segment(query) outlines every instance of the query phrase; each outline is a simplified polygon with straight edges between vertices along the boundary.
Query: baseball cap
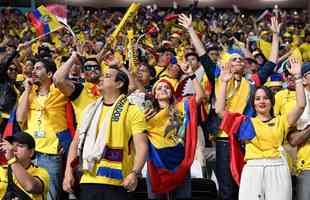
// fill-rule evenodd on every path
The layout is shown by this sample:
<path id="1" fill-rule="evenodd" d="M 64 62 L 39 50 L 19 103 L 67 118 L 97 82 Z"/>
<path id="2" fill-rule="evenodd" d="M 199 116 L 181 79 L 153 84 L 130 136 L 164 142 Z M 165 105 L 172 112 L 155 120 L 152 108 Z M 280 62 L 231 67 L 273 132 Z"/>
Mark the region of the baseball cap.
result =
<path id="1" fill-rule="evenodd" d="M 302 70 L 301 71 L 303 76 L 309 73 L 310 73 L 310 62 L 305 62 L 302 67 Z"/>
<path id="2" fill-rule="evenodd" d="M 21 144 L 25 144 L 27 145 L 29 149 L 35 149 L 35 141 L 33 137 L 29 134 L 25 132 L 18 132 L 16 133 L 15 133 L 11 136 L 6 137 L 5 139 L 11 143 L 13 142 L 17 142 Z"/>

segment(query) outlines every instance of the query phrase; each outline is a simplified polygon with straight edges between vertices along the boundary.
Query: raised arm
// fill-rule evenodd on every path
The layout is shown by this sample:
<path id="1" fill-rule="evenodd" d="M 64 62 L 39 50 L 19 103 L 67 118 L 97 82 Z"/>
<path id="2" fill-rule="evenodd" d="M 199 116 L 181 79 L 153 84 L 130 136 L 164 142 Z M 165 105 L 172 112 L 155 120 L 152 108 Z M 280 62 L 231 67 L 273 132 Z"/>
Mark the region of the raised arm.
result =
<path id="1" fill-rule="evenodd" d="M 16 118 L 17 122 L 22 123 L 26 121 L 28 116 L 29 108 L 29 103 L 30 105 L 29 98 L 32 88 L 33 84 L 31 79 L 26 79 L 25 84 L 25 89 L 19 101 L 19 103 L 16 110 Z"/>
<path id="2" fill-rule="evenodd" d="M 206 94 L 203 89 L 200 83 L 196 78 L 196 76 L 192 69 L 189 65 L 185 64 L 180 64 L 180 66 L 182 70 L 189 78 L 192 82 L 195 92 L 196 97 L 195 95 L 197 105 L 198 105 L 202 102 L 205 97 L 206 99 Z"/>
<path id="3" fill-rule="evenodd" d="M 80 64 L 79 61 L 79 57 L 77 53 L 75 52 L 73 52 L 70 58 L 64 63 L 62 65 L 56 72 L 53 77 L 53 81 L 56 87 L 66 96 L 71 96 L 73 93 L 75 89 L 75 86 L 73 82 L 67 79 L 68 76 L 70 72 L 71 68 L 74 64 Z"/>
<path id="4" fill-rule="evenodd" d="M 290 127 L 294 126 L 297 121 L 302 114 L 306 105 L 305 93 L 304 89 L 302 76 L 301 73 L 301 67 L 302 69 L 301 63 L 298 59 L 294 58 L 290 58 L 289 61 L 291 67 L 289 68 L 288 69 L 289 73 L 294 76 L 295 80 L 296 100 L 296 105 L 288 114 L 288 123 L 289 127 Z"/>
<path id="5" fill-rule="evenodd" d="M 278 59 L 279 43 L 279 36 L 281 25 L 278 21 L 276 17 L 272 17 L 271 20 L 271 24 L 270 29 L 272 32 L 272 44 L 271 53 L 269 57 L 269 61 L 275 63 L 277 63 Z"/>
<path id="6" fill-rule="evenodd" d="M 220 118 L 223 118 L 224 113 L 225 109 L 226 95 L 227 84 L 228 82 L 232 77 L 231 68 L 229 64 L 228 64 L 224 66 L 221 72 L 220 79 L 221 83 L 221 87 L 220 91 L 219 96 L 216 97 L 215 110 L 217 114 L 218 114 Z"/>
<path id="7" fill-rule="evenodd" d="M 185 28 L 188 32 L 190 36 L 192 42 L 195 48 L 197 53 L 200 57 L 200 61 L 204 68 L 205 72 L 207 75 L 207 76 L 213 86 L 215 81 L 215 78 L 213 73 L 216 66 L 216 63 L 213 62 L 207 54 L 203 44 L 196 33 L 192 25 L 192 16 L 187 17 L 185 14 L 181 14 L 180 16 L 179 14 L 179 24 Z"/>
<path id="8" fill-rule="evenodd" d="M 273 34 L 272 37 L 272 44 L 271 53 L 269 57 L 269 62 L 266 63 L 258 72 L 259 79 L 260 81 L 260 85 L 262 85 L 266 82 L 268 78 L 273 72 L 277 62 L 278 62 L 279 41 L 279 37 L 280 29 L 281 25 L 279 24 L 277 19 L 276 17 L 272 17 L 271 20 L 271 24 L 270 28 Z"/>
<path id="9" fill-rule="evenodd" d="M 185 28 L 188 32 L 190 36 L 192 42 L 195 48 L 198 55 L 201 56 L 205 54 L 206 52 L 206 51 L 201 41 L 195 31 L 192 25 L 192 18 L 191 14 L 188 18 L 185 14 L 181 14 L 180 16 L 179 14 L 179 24 Z"/>

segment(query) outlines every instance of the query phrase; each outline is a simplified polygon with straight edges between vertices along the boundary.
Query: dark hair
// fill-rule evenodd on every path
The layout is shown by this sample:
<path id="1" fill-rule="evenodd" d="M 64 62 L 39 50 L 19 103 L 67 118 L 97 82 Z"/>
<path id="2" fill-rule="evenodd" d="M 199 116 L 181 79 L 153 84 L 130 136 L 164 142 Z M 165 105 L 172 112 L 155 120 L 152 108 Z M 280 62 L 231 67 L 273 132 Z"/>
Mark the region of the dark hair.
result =
<path id="1" fill-rule="evenodd" d="M 41 58 L 37 58 L 36 61 L 36 63 L 41 62 L 42 62 L 45 69 L 46 69 L 47 73 L 51 72 L 53 75 L 57 70 L 57 68 L 55 62 L 54 63 L 51 59 Z"/>
<path id="2" fill-rule="evenodd" d="M 27 57 L 26 62 L 29 61 L 34 65 L 36 61 L 36 59 L 32 57 Z"/>
<path id="3" fill-rule="evenodd" d="M 271 107 L 270 114 L 273 118 L 274 116 L 274 110 L 273 108 L 275 104 L 275 100 L 273 92 L 267 87 L 266 86 L 263 86 L 256 88 L 255 91 L 251 97 L 251 105 L 253 109 L 254 113 L 254 118 L 257 115 L 254 104 L 255 100 L 255 96 L 258 90 L 262 89 L 265 93 L 268 98 L 271 102 Z"/>
<path id="4" fill-rule="evenodd" d="M 119 81 L 123 82 L 123 84 L 121 88 L 120 89 L 121 94 L 123 94 L 127 95 L 128 93 L 129 83 L 129 79 L 126 73 L 115 66 L 110 66 L 111 69 L 114 69 L 118 71 L 116 75 L 115 82 Z"/>
<path id="5" fill-rule="evenodd" d="M 197 57 L 195 58 L 199 61 L 200 60 L 198 54 L 194 52 L 190 52 L 186 54 L 185 55 L 185 59 L 187 62 L 188 58 L 188 57 L 192 56 Z"/>
<path id="6" fill-rule="evenodd" d="M 100 65 L 97 59 L 98 58 L 92 57 L 90 57 L 83 60 L 84 65 L 87 61 L 93 61 L 97 63 L 99 65 Z"/>
<path id="7" fill-rule="evenodd" d="M 158 49 L 159 54 L 160 53 L 169 52 L 173 54 L 175 56 L 176 56 L 176 52 L 173 50 L 175 49 L 162 47 Z"/>
<path id="8" fill-rule="evenodd" d="M 154 67 L 149 65 L 147 62 L 140 62 L 139 65 L 141 65 L 146 66 L 149 72 L 151 77 L 154 78 L 156 77 L 156 71 Z"/>
<path id="9" fill-rule="evenodd" d="M 220 51 L 219 47 L 215 46 L 216 45 L 212 45 L 207 48 L 207 53 L 209 53 L 211 51 Z"/>

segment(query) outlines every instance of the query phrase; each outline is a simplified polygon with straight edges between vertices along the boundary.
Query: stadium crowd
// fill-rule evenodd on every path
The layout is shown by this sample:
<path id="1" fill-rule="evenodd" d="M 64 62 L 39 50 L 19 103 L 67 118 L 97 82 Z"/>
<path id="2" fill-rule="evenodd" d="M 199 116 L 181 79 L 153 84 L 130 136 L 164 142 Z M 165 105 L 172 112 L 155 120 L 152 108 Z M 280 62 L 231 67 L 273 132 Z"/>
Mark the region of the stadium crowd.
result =
<path id="1" fill-rule="evenodd" d="M 143 167 L 147 164 L 147 186 L 149 199 L 192 199 L 192 192 L 190 168 L 194 160 L 200 165 L 204 178 L 210 179 L 213 170 L 217 176 L 219 199 L 310 200 L 310 25 L 306 11 L 275 8 L 267 10 L 251 10 L 199 8 L 194 4 L 188 7 L 160 8 L 155 5 L 141 6 L 128 17 L 118 33 L 113 35 L 124 19 L 125 9 L 103 9 L 68 7 L 66 11 L 70 32 L 65 26 L 38 38 L 38 28 L 28 15 L 11 8 L 2 8 L 0 15 L 0 127 L 1 138 L 0 199 L 46 199 L 50 200 L 67 199 L 68 193 L 73 194 L 79 199 L 131 199 L 138 183 Z"/>

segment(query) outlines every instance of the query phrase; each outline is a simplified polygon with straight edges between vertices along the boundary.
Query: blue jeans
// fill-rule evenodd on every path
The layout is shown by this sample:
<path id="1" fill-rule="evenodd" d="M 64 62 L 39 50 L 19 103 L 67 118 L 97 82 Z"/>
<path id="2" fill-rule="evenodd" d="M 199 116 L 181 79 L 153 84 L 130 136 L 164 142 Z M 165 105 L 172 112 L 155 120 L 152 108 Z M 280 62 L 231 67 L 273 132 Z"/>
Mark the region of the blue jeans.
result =
<path id="1" fill-rule="evenodd" d="M 175 197 L 172 199 L 191 199 L 192 195 L 192 190 L 191 179 L 190 172 L 185 178 L 184 183 L 176 188 L 174 191 L 168 193 L 172 194 L 171 196 Z M 147 176 L 146 180 L 147 184 L 147 188 L 148 196 L 149 199 L 159 199 L 160 197 L 153 193 L 151 187 L 151 183 L 148 176 Z"/>
<path id="2" fill-rule="evenodd" d="M 34 164 L 41 167 L 45 168 L 48 172 L 49 176 L 49 190 L 47 200 L 60 200 L 61 195 L 62 191 L 62 185 L 63 169 L 62 156 L 60 155 L 52 155 L 36 152 L 36 159 L 34 160 Z"/>
<path id="3" fill-rule="evenodd" d="M 230 169 L 230 160 L 229 151 L 230 153 L 229 145 L 228 141 L 218 141 L 217 139 L 216 144 L 216 174 L 219 186 L 219 194 L 222 200 L 238 200 L 238 186 L 233 179 Z"/>

